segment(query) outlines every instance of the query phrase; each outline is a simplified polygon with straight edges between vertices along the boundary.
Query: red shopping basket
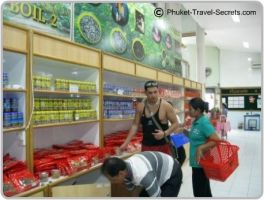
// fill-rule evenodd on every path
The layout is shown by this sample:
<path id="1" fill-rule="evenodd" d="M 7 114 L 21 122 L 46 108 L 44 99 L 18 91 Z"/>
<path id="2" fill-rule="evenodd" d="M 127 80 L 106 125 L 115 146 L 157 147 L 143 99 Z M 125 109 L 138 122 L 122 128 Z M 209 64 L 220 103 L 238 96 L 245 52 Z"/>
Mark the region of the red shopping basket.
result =
<path id="1" fill-rule="evenodd" d="M 235 145 L 231 145 L 229 142 L 222 140 L 217 141 L 213 141 L 217 143 L 217 145 L 205 153 L 204 158 L 200 159 L 200 164 L 203 168 L 207 177 L 210 179 L 212 179 L 220 181 L 225 181 L 233 172 L 238 166 L 239 165 L 238 158 L 238 153 L 239 147 Z"/>

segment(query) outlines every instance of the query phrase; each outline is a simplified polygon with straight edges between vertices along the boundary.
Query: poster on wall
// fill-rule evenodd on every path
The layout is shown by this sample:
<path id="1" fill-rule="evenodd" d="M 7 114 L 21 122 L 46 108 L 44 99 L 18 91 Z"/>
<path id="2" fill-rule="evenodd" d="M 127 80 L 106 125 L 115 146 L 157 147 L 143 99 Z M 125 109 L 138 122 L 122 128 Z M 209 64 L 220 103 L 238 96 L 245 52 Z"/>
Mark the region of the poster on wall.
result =
<path id="1" fill-rule="evenodd" d="M 169 26 L 168 20 L 164 17 L 158 18 L 153 15 L 155 7 L 150 3 L 102 3 L 98 5 L 83 3 L 74 3 L 74 41 L 85 45 L 100 49 L 102 50 L 128 59 L 135 60 L 141 63 L 182 76 L 181 55 L 179 52 L 179 44 L 181 40 L 181 35 L 174 28 Z"/>
<path id="2" fill-rule="evenodd" d="M 3 17 L 4 21 L 13 22 L 11 23 L 20 24 L 39 31 L 61 36 L 68 38 L 72 37 L 71 36 L 71 7 L 72 3 L 44 3 L 38 2 L 34 3 L 26 2 L 12 2 L 3 4 Z"/>

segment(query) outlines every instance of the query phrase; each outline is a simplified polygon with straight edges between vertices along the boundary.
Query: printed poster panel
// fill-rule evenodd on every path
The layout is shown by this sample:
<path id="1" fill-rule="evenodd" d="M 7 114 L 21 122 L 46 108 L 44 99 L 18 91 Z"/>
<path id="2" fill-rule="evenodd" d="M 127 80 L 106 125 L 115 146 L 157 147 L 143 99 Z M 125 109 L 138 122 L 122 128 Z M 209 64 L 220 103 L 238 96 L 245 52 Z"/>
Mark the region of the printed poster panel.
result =
<path id="1" fill-rule="evenodd" d="M 74 40 L 79 43 L 99 49 L 128 59 L 135 60 L 141 63 L 182 76 L 181 55 L 180 47 L 181 35 L 176 30 L 169 26 L 168 20 L 163 17 L 159 18 L 154 16 L 154 11 L 155 7 L 149 3 L 74 3 Z"/>
<path id="2" fill-rule="evenodd" d="M 34 3 L 26 2 L 11 2 L 3 4 L 3 15 L 4 21 L 8 21 L 14 23 L 20 24 L 39 31 L 65 37 L 70 39 L 71 25 L 71 3 L 44 3 L 38 2 Z"/>

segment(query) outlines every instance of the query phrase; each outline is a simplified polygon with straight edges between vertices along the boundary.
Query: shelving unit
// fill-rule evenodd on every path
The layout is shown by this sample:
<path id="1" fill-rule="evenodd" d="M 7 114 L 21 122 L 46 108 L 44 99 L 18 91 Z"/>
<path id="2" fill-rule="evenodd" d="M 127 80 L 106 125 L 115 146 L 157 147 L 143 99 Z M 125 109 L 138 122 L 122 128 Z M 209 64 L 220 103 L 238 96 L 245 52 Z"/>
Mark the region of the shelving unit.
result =
<path id="1" fill-rule="evenodd" d="M 183 96 L 185 97 L 184 101 L 184 105 L 185 117 L 187 117 L 188 113 L 188 107 L 189 109 L 188 103 L 192 98 L 197 97 L 201 97 L 201 95 L 202 85 L 200 83 L 196 82 L 186 79 L 184 81 L 185 90 L 184 91 L 185 95 Z"/>
<path id="2" fill-rule="evenodd" d="M 32 60 L 33 92 L 34 109 L 33 114 L 33 119 L 31 127 L 32 138 L 31 142 L 32 150 L 31 155 L 33 164 L 33 149 L 50 147 L 54 144 L 63 144 L 77 139 L 92 143 L 96 145 L 100 146 L 100 103 L 100 61 L 100 51 L 87 48 L 69 41 L 37 32 L 33 32 L 33 53 Z M 42 122 L 35 119 L 45 119 Z"/>
<path id="3" fill-rule="evenodd" d="M 28 121 L 29 106 L 25 103 L 29 101 L 29 93 L 28 91 L 29 81 L 26 75 L 29 71 L 29 34 L 28 30 L 21 27 L 15 27 L 8 24 L 4 24 L 3 35 L 4 38 L 3 43 L 3 87 L 3 154 L 2 156 L 8 153 L 13 157 L 18 160 L 26 161 L 28 164 L 28 157 L 27 155 L 28 151 L 26 142 L 27 138 L 28 130 L 24 129 Z"/>
<path id="4" fill-rule="evenodd" d="M 200 85 L 186 80 L 173 74 L 158 70 L 145 65 L 94 49 L 57 37 L 5 23 L 4 28 L 4 57 L 3 71 L 10 74 L 8 82 L 3 89 L 3 98 L 18 98 L 18 112 L 23 112 L 23 125 L 19 126 L 3 127 L 3 154 L 9 153 L 18 160 L 26 161 L 29 168 L 33 173 L 34 149 L 50 147 L 54 144 L 63 144 L 76 139 L 92 143 L 101 147 L 104 147 L 104 136 L 117 131 L 128 130 L 132 125 L 136 103 L 141 101 L 145 98 L 144 89 L 144 83 L 148 80 L 154 80 L 159 81 L 161 97 L 172 102 L 181 120 L 184 120 L 184 104 L 186 99 L 185 91 L 190 90 L 200 91 Z M 25 196 L 37 195 L 44 196 L 50 196 L 50 190 L 58 186 L 62 187 L 70 179 L 91 173 L 93 169 L 88 169 L 54 183 L 46 187 L 39 187 L 20 195 Z M 105 101 L 122 102 L 122 112 L 121 116 L 105 115 L 104 109 L 112 110 L 111 106 L 104 104 Z M 75 115 L 77 110 L 81 110 L 88 114 L 87 110 L 96 110 L 96 118 L 91 114 L 82 118 Z M 65 117 L 64 111 L 70 111 Z M 113 88 L 106 86 L 105 84 L 110 84 Z M 55 117 L 58 112 L 60 117 Z"/>
<path id="5" fill-rule="evenodd" d="M 112 89 L 111 95 L 108 91 L 104 92 L 103 100 L 117 100 L 128 99 L 136 101 L 141 101 L 145 98 L 144 89 L 144 83 L 148 80 L 155 80 L 159 82 L 160 87 L 161 97 L 172 102 L 177 109 L 177 113 L 183 121 L 184 113 L 183 107 L 184 103 L 184 96 L 183 79 L 172 74 L 160 71 L 152 68 L 138 63 L 134 63 L 128 60 L 107 53 L 103 53 L 102 58 L 102 64 L 104 85 L 110 83 L 114 89 Z M 104 134 L 107 135 L 114 132 L 124 130 L 128 130 L 131 126 L 133 118 L 129 119 L 104 119 Z M 120 86 L 131 88 L 127 90 L 131 93 L 128 95 L 121 94 L 117 94 L 123 92 L 118 90 Z M 107 89 L 110 87 L 106 87 Z"/>

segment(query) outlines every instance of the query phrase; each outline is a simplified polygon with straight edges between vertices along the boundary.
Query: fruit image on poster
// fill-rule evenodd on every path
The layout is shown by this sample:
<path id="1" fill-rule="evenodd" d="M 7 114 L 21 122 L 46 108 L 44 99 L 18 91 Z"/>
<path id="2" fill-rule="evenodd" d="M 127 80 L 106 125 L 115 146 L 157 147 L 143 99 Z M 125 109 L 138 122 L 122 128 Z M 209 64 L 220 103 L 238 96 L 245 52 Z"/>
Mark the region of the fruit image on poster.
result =
<path id="1" fill-rule="evenodd" d="M 101 38 L 101 32 L 102 34 L 100 23 L 98 19 L 93 14 L 88 12 L 83 12 L 78 18 L 78 23 L 77 25 L 80 32 L 83 37 L 88 43 L 95 44 L 99 42 Z"/>
<path id="2" fill-rule="evenodd" d="M 103 3 L 96 5 L 89 3 L 74 3 L 74 41 L 85 45 L 100 49 L 103 51 L 117 55 L 127 59 L 134 60 L 146 65 L 173 73 L 180 76 L 182 75 L 181 56 L 181 52 L 179 49 L 179 44 L 181 44 L 181 34 L 171 27 L 167 19 L 164 17 L 159 18 L 154 16 L 154 11 L 155 7 L 150 3 Z"/>
<path id="3" fill-rule="evenodd" d="M 127 42 L 125 37 L 124 34 L 121 29 L 117 28 L 114 28 L 111 32 L 111 44 L 115 52 L 119 53 L 121 54 L 125 52 L 127 48 Z"/>

